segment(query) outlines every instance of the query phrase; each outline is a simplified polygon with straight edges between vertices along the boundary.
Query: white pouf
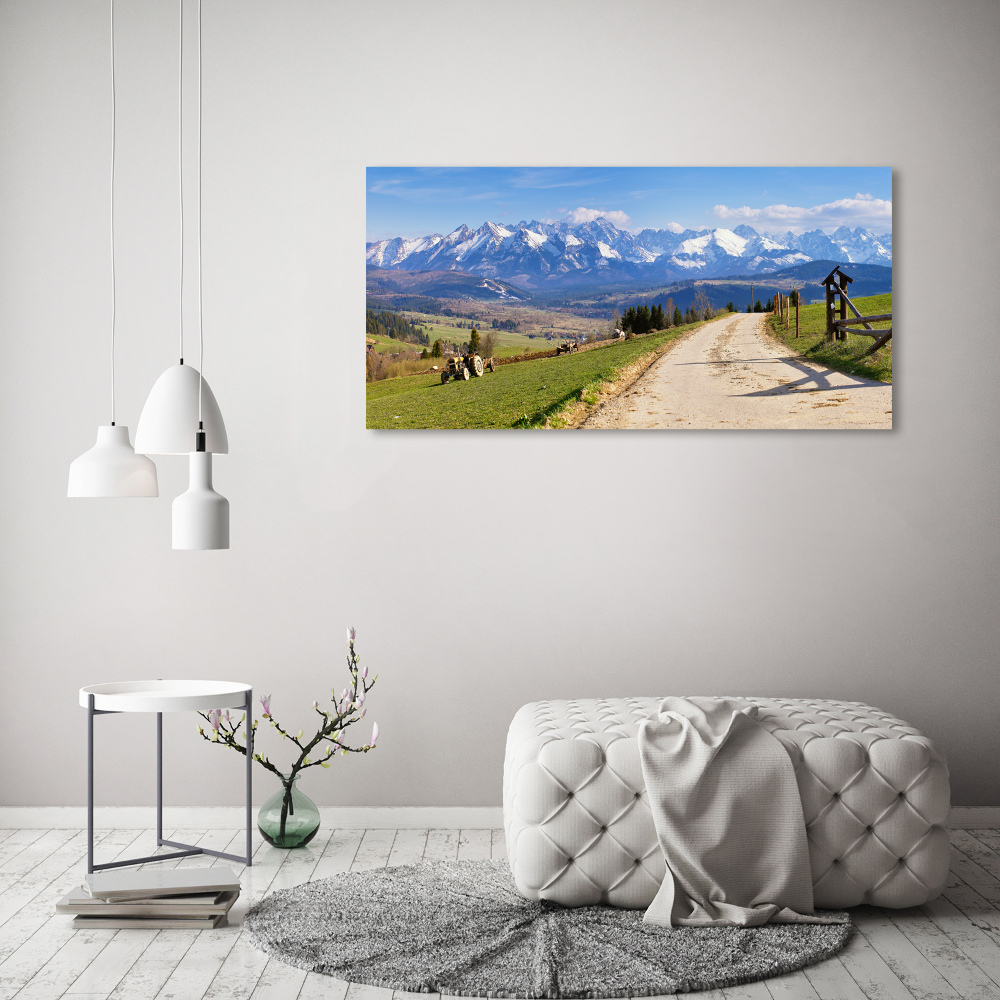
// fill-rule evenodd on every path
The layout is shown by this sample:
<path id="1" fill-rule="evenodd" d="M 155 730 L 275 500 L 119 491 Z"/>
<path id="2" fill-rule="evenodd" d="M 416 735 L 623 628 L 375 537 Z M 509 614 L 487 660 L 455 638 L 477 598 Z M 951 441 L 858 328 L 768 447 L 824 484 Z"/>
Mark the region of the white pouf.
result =
<path id="1" fill-rule="evenodd" d="M 951 801 L 947 765 L 931 741 L 907 724 L 875 708 L 858 703 L 750 697 L 761 721 L 786 748 L 795 766 L 807 830 L 816 907 L 838 908 L 866 903 L 891 907 L 913 907 L 936 897 L 944 887 L 949 868 L 949 840 L 946 825 Z M 638 722 L 655 714 L 660 697 L 534 702 L 519 709 L 508 732 L 504 773 L 504 815 L 507 850 L 516 886 L 527 898 L 552 900 L 568 907 L 601 903 L 643 909 L 652 902 L 665 870 L 645 792 L 637 745 Z"/>

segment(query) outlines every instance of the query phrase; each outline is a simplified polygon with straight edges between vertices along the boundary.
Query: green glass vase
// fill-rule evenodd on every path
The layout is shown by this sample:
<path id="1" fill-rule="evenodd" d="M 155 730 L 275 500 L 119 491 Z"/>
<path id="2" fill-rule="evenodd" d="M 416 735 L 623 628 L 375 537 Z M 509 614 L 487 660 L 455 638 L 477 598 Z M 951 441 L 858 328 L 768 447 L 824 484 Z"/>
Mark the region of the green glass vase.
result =
<path id="1" fill-rule="evenodd" d="M 266 841 L 273 846 L 284 848 L 302 847 L 313 839 L 320 827 L 320 816 L 318 808 L 313 801 L 296 787 L 297 778 L 282 782 L 282 787 L 263 804 L 258 813 L 258 829 Z"/>

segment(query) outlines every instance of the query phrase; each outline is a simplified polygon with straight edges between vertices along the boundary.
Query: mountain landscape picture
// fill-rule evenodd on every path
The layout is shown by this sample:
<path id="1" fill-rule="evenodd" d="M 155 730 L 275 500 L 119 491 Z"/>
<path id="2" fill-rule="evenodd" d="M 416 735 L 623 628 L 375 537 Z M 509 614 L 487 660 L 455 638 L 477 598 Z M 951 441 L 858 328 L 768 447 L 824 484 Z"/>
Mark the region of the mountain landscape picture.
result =
<path id="1" fill-rule="evenodd" d="M 389 167 L 367 169 L 366 314 L 367 427 L 371 428 L 728 429 L 890 429 L 892 425 L 892 173 L 890 168 L 416 168 Z"/>

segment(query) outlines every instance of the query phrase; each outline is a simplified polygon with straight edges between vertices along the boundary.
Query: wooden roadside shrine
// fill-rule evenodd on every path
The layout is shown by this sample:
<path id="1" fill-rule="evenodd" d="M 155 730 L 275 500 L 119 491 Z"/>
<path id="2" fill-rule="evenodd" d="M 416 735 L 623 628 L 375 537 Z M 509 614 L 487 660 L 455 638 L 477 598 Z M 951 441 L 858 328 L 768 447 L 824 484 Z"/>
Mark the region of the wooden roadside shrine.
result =
<path id="1" fill-rule="evenodd" d="M 852 333 L 873 338 L 875 343 L 863 356 L 867 357 L 875 352 L 892 338 L 892 327 L 876 330 L 870 325 L 875 322 L 892 320 L 892 313 L 867 316 L 863 316 L 847 294 L 847 285 L 853 282 L 853 278 L 842 272 L 839 266 L 834 268 L 821 284 L 825 286 L 826 296 L 826 337 L 827 341 L 840 340 L 847 340 L 848 334 Z M 834 314 L 838 304 L 835 300 L 839 295 L 839 317 L 835 318 Z M 855 315 L 848 320 L 847 313 L 848 306 Z M 850 325 L 860 323 L 861 328 Z"/>

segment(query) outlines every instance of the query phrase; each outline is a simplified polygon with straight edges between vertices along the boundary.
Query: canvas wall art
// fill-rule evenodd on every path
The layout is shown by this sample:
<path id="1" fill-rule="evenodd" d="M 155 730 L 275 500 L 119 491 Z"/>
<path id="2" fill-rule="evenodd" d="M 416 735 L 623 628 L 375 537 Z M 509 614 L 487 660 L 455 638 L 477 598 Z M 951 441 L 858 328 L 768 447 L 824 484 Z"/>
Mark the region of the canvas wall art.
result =
<path id="1" fill-rule="evenodd" d="M 367 427 L 374 429 L 480 429 L 819 430 L 892 428 L 892 169 L 887 167 L 439 168 L 371 167 L 367 170 L 366 313 L 365 360 Z"/>

